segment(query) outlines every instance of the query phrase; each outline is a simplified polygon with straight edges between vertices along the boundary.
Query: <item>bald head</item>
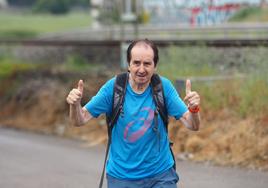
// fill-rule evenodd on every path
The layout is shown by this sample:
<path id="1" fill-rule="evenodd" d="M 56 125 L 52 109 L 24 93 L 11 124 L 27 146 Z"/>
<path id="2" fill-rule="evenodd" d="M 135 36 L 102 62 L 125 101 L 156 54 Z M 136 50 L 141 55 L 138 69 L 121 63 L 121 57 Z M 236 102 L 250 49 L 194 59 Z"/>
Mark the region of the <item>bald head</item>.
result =
<path id="1" fill-rule="evenodd" d="M 156 45 L 151 41 L 147 39 L 143 39 L 141 40 L 133 41 L 129 46 L 127 50 L 127 58 L 128 64 L 130 63 L 132 56 L 132 51 L 133 47 L 137 46 L 142 47 L 146 49 L 151 48 L 153 52 L 153 56 L 154 66 L 156 66 L 158 62 L 158 50 Z"/>

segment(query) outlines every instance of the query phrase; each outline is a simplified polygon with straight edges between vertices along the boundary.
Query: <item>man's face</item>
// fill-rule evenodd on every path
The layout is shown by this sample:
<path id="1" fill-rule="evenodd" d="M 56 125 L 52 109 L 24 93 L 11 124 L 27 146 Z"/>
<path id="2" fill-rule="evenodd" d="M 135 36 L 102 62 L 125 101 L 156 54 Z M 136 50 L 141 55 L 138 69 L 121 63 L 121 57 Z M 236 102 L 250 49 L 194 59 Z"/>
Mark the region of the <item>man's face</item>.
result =
<path id="1" fill-rule="evenodd" d="M 154 59 L 154 53 L 152 49 L 149 45 L 142 43 L 141 44 L 137 44 L 132 48 L 131 53 L 131 59 L 128 67 L 131 75 L 132 81 L 135 83 L 133 84 L 141 85 L 145 84 L 150 83 L 151 78 L 156 69 L 153 59 Z"/>

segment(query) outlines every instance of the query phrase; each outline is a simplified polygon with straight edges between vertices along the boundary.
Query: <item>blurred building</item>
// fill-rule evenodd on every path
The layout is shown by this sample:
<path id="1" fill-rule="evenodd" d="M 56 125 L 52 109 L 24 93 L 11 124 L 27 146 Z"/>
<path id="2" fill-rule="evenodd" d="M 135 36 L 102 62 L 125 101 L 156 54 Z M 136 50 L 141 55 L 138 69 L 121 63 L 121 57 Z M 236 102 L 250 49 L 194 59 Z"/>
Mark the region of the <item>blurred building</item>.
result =
<path id="1" fill-rule="evenodd" d="M 225 22 L 227 20 L 237 11 L 242 7 L 248 5 L 266 6 L 268 1 L 268 0 L 144 0 L 146 1 L 140 0 L 91 0 L 91 4 L 96 4 L 100 7 L 106 11 L 111 11 L 115 10 L 115 6 L 119 10 L 121 15 L 125 14 L 129 15 L 133 13 L 139 16 L 146 15 L 147 21 L 152 24 L 187 24 L 195 26 L 196 25 L 213 25 Z"/>
<path id="2" fill-rule="evenodd" d="M 232 15 L 242 7 L 246 5 L 260 5 L 264 6 L 267 4 L 267 0 L 147 0 L 143 2 L 144 9 L 149 13 L 151 18 L 150 22 L 154 24 L 161 23 L 181 23 L 195 25 L 212 25 L 222 23 L 229 19 Z"/>

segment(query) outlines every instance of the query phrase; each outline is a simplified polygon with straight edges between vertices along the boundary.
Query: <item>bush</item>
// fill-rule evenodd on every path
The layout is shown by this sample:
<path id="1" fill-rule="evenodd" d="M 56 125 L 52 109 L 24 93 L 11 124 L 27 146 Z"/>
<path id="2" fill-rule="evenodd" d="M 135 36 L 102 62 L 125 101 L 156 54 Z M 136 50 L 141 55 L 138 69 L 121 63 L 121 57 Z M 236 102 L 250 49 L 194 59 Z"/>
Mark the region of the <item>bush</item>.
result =
<path id="1" fill-rule="evenodd" d="M 56 0 L 58 1 L 52 0 L 38 0 L 34 6 L 33 10 L 35 11 L 33 12 L 46 12 L 54 14 L 64 14 L 68 12 L 69 12 L 70 8 L 71 8 L 71 4 L 69 0 Z"/>
<path id="2" fill-rule="evenodd" d="M 15 72 L 21 71 L 19 72 L 33 70 L 37 69 L 40 65 L 32 63 L 26 63 L 20 60 L 7 56 L 0 56 L 0 81 L 5 78 L 9 77 L 11 75 Z"/>
<path id="3" fill-rule="evenodd" d="M 8 4 L 12 6 L 19 6 L 17 7 L 22 6 L 29 7 L 34 5 L 40 0 L 7 0 Z M 69 4 L 71 5 L 69 6 L 77 6 L 84 7 L 89 6 L 90 1 L 88 0 L 81 0 L 71 1 L 69 0 L 68 3 Z M 57 2 L 57 0 L 53 0 L 56 2 Z"/>
<path id="4" fill-rule="evenodd" d="M 8 4 L 12 6 L 31 6 L 38 0 L 7 0 Z"/>

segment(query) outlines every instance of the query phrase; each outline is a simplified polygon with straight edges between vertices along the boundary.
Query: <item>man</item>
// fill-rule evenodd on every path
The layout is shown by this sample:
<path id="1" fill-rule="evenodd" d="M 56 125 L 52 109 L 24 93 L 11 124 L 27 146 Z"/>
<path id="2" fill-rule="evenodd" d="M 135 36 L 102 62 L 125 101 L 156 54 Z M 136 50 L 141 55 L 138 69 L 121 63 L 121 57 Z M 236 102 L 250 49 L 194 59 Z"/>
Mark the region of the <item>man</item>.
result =
<path id="1" fill-rule="evenodd" d="M 176 173 L 175 169 L 173 168 L 174 162 L 169 146 L 169 139 L 162 119 L 159 115 L 157 119 L 159 133 L 158 137 L 153 128 L 155 123 L 154 119 L 156 106 L 152 96 L 151 79 L 156 70 L 158 59 L 158 50 L 154 43 L 146 39 L 132 42 L 128 48 L 127 52 L 128 68 L 129 76 L 125 96 L 125 100 L 123 106 L 123 110 L 115 124 L 112 133 L 111 144 L 107 166 L 107 178 L 108 188 L 175 188 L 179 178 Z M 113 101 L 113 92 L 115 81 L 115 77 L 105 83 L 96 95 L 82 108 L 80 103 L 83 93 L 83 80 L 78 81 L 78 88 L 73 89 L 67 97 L 67 101 L 70 105 L 70 119 L 75 126 L 79 126 L 84 124 L 92 118 L 97 117 L 102 113 L 111 114 Z M 168 79 L 161 77 L 166 108 L 169 116 L 172 116 L 179 120 L 188 128 L 195 131 L 199 129 L 200 122 L 199 111 L 200 98 L 197 92 L 191 91 L 191 85 L 189 80 L 186 81 L 186 95 L 185 100 L 188 106 L 182 101 L 175 89 Z"/>

